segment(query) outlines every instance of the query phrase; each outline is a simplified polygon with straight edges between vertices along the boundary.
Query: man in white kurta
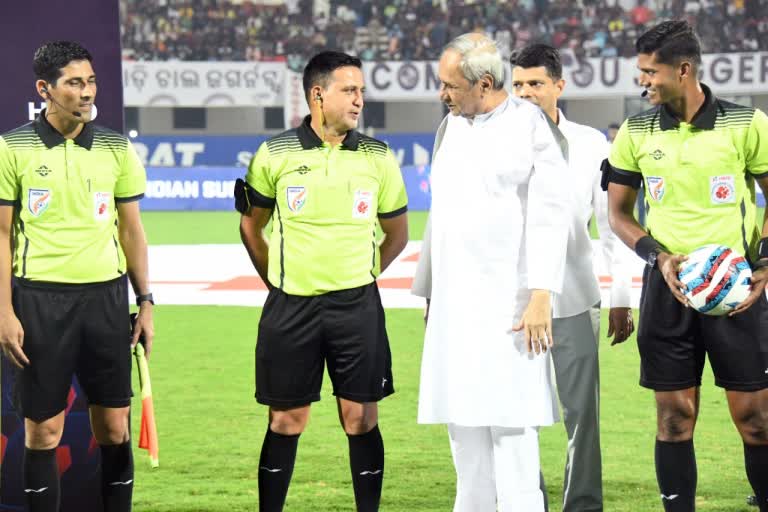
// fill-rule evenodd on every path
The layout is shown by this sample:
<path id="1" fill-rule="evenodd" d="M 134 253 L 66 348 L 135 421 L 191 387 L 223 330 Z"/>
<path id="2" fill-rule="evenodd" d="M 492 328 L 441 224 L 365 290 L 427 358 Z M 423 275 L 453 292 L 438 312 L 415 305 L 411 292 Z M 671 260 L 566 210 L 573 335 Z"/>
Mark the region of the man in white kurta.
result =
<path id="1" fill-rule="evenodd" d="M 607 212 L 607 195 L 601 188 L 601 164 L 610 149 L 605 135 L 593 128 L 569 121 L 556 106 L 566 84 L 562 77 L 562 66 L 559 53 L 554 47 L 533 43 L 512 56 L 512 88 L 515 95 L 539 106 L 558 127 L 568 143 L 569 197 L 572 203 L 563 292 L 555 296 L 553 307 L 553 332 L 557 342 L 552 351 L 558 394 L 562 407 L 568 440 L 563 485 L 563 512 L 603 512 L 603 504 L 599 417 L 599 375 L 598 348 L 601 298 L 593 262 L 593 247 L 588 225 L 593 214 L 599 229 L 601 256 L 612 279 L 610 302 L 608 336 L 614 335 L 613 344 L 625 341 L 634 330 L 630 301 L 631 273 L 628 269 L 627 256 L 634 258 L 610 229 Z"/>
<path id="2" fill-rule="evenodd" d="M 451 110 L 438 131 L 432 168 L 432 206 L 429 225 L 429 254 L 423 254 L 413 292 L 430 298 L 422 364 L 418 419 L 420 423 L 447 423 L 457 475 L 455 512 L 514 511 L 536 512 L 545 509 L 539 485 L 538 427 L 553 424 L 558 416 L 547 349 L 552 345 L 550 295 L 561 291 L 568 231 L 566 162 L 551 127 L 539 108 L 508 95 L 503 88 L 501 57 L 490 39 L 473 33 L 458 38 L 447 47 L 440 61 L 441 98 Z"/>

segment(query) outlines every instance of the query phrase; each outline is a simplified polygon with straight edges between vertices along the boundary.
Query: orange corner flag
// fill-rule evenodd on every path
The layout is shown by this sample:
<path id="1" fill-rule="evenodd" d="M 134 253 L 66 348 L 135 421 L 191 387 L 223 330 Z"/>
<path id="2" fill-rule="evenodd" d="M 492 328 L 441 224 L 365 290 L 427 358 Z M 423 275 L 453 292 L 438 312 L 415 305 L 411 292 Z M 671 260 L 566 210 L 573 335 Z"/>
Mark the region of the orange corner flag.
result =
<path id="1" fill-rule="evenodd" d="M 137 342 L 134 353 L 136 358 L 139 371 L 139 379 L 141 391 L 142 405 L 142 409 L 140 430 L 138 447 L 149 451 L 150 463 L 153 468 L 159 466 L 159 445 L 153 405 L 152 393 L 149 369 L 143 345 Z"/>

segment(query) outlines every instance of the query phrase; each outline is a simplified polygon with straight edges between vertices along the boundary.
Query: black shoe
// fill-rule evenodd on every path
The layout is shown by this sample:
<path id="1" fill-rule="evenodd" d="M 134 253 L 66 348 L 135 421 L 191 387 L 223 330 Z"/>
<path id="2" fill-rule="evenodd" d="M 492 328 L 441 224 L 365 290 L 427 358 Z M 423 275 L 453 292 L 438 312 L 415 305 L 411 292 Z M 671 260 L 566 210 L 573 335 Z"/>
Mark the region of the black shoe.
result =
<path id="1" fill-rule="evenodd" d="M 755 507 L 758 507 L 757 497 L 754 495 L 750 495 L 752 496 L 748 496 L 746 500 L 747 505 Z"/>

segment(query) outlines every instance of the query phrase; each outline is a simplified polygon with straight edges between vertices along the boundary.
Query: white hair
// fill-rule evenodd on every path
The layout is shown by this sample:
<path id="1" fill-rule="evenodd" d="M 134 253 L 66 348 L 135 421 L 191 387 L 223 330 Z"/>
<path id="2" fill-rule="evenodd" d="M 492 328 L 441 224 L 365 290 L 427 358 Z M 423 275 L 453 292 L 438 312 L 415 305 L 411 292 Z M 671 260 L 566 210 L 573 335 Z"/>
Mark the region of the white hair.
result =
<path id="1" fill-rule="evenodd" d="M 504 68 L 501 54 L 495 42 L 488 35 L 479 33 L 466 33 L 455 38 L 445 47 L 444 51 L 453 50 L 461 56 L 459 67 L 464 77 L 473 85 L 479 81 L 484 75 L 490 75 L 493 79 L 493 86 L 497 91 L 504 87 Z"/>

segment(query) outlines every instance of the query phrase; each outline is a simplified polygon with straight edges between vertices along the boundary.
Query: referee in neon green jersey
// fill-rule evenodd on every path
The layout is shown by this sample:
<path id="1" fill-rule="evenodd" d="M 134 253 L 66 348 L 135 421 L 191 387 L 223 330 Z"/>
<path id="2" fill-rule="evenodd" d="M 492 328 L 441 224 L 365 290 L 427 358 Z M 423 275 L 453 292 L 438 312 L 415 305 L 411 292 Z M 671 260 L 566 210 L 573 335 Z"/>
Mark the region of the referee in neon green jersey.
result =
<path id="1" fill-rule="evenodd" d="M 384 446 L 378 426 L 377 402 L 393 392 L 390 351 L 376 278 L 407 245 L 407 196 L 396 158 L 384 143 L 356 132 L 363 105 L 364 83 L 360 59 L 338 52 L 323 52 L 314 56 L 304 69 L 303 85 L 311 113 L 298 128 L 283 133 L 262 144 L 250 164 L 245 182 L 236 187 L 236 206 L 242 213 L 241 236 L 258 273 L 271 288 L 260 320 L 256 354 L 256 400 L 270 407 L 270 421 L 261 452 L 258 475 L 260 511 L 282 511 L 293 469 L 299 435 L 307 424 L 311 402 L 319 400 L 325 362 L 328 368 L 343 427 L 348 436 L 355 501 L 359 511 L 378 511 L 384 470 Z M 271 218 L 272 238 L 267 242 L 262 233 Z M 376 243 L 376 223 L 384 232 L 383 243 Z"/>
<path id="2" fill-rule="evenodd" d="M 610 223 L 616 234 L 648 264 L 644 273 L 638 339 L 641 362 L 641 385 L 654 390 L 657 408 L 656 472 L 664 509 L 668 512 L 689 512 L 695 509 L 697 475 L 693 436 L 699 412 L 701 378 L 706 355 L 712 368 L 717 386 L 724 388 L 732 419 L 743 440 L 746 472 L 763 512 L 768 511 L 768 304 L 765 289 L 768 279 L 768 219 L 757 217 L 755 186 L 768 193 L 768 118 L 762 111 L 722 100 L 698 80 L 701 58 L 699 40 L 685 21 L 663 22 L 640 37 L 636 42 L 640 80 L 654 108 L 625 120 L 614 141 L 607 171 Z M 724 245 L 745 255 L 753 266 L 752 294 L 728 316 L 710 317 L 688 308 L 677 273 L 687 254 L 706 243 Z M 646 231 L 632 217 L 637 189 L 644 180 L 648 213 Z"/>
<path id="3" fill-rule="evenodd" d="M 91 123 L 92 109 L 98 87 L 90 53 L 77 43 L 63 41 L 44 44 L 34 53 L 35 90 L 46 100 L 46 107 L 36 120 L 0 136 L 0 344 L 4 356 L 18 368 L 14 387 L 15 403 L 25 419 L 25 446 L 23 475 L 24 489 L 29 512 L 57 512 L 59 508 L 59 481 L 56 452 L 64 427 L 68 393 L 74 373 L 87 396 L 93 434 L 101 449 L 101 476 L 103 503 L 105 512 L 129 512 L 133 486 L 133 462 L 129 436 L 129 408 L 131 397 L 131 349 L 127 278 L 131 281 L 140 306 L 133 342 L 143 333 L 149 350 L 153 338 L 152 297 L 148 290 L 147 249 L 138 202 L 145 192 L 145 171 L 129 141 L 119 134 Z"/>

